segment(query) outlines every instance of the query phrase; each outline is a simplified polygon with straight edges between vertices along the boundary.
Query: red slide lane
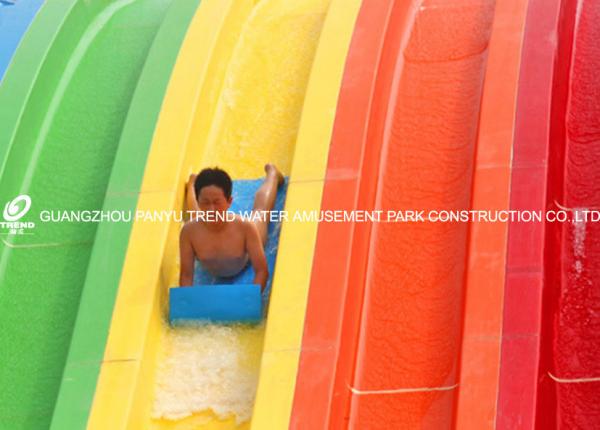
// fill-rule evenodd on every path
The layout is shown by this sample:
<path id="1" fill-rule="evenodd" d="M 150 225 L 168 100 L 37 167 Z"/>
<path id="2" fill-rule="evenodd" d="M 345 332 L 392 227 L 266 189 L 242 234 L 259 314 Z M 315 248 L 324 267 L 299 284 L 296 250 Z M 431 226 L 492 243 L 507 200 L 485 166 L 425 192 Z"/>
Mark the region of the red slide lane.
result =
<path id="1" fill-rule="evenodd" d="M 538 411 L 538 428 L 600 428 L 600 283 L 600 222 L 580 222 L 549 225 L 550 242 L 548 247 L 546 295 L 544 299 L 544 361 L 539 374 L 545 383 Z M 600 199 L 600 82 L 600 2 L 593 0 L 581 0 L 577 2 L 564 2 L 562 19 L 567 31 L 573 31 L 570 59 L 567 55 L 558 61 L 567 63 L 570 67 L 562 82 L 558 80 L 555 88 L 557 92 L 551 139 L 551 168 L 549 180 L 553 188 L 550 198 L 575 215 L 585 209 L 600 209 Z M 548 410 L 556 410 L 556 415 L 549 414 Z"/>
<path id="2" fill-rule="evenodd" d="M 600 428 L 600 222 L 578 222 L 563 226 L 562 239 L 562 265 L 561 288 L 555 322 L 556 330 L 554 341 L 555 354 L 554 365 L 554 377 L 572 379 L 595 379 L 593 381 L 557 384 L 558 423 L 561 428 Z M 600 2 L 596 0 L 579 1 L 576 21 L 570 79 L 570 92 L 567 106 L 565 156 L 564 205 L 569 208 L 600 209 Z"/>

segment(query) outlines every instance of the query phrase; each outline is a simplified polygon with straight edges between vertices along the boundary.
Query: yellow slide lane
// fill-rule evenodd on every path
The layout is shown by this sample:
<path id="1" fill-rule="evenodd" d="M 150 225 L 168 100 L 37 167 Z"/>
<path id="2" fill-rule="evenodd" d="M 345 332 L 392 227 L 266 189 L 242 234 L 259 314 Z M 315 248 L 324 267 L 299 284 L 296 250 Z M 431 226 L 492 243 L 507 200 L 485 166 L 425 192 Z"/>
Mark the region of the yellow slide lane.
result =
<path id="1" fill-rule="evenodd" d="M 149 156 L 137 210 L 183 210 L 184 184 L 189 173 L 214 164 L 226 169 L 234 180 L 262 178 L 265 161 L 275 162 L 290 179 L 285 209 L 289 211 L 319 209 L 331 132 L 343 66 L 360 0 L 314 0 L 203 0 L 182 46 L 166 95 Z M 140 221 L 134 223 L 88 429 L 221 429 L 248 428 L 257 378 L 259 387 L 251 428 L 287 428 L 300 349 L 303 321 L 317 225 L 309 223 L 284 223 L 280 238 L 266 340 L 263 353 L 263 328 L 217 327 L 170 329 L 165 322 L 168 288 L 177 285 L 179 272 L 178 239 L 181 223 Z"/>

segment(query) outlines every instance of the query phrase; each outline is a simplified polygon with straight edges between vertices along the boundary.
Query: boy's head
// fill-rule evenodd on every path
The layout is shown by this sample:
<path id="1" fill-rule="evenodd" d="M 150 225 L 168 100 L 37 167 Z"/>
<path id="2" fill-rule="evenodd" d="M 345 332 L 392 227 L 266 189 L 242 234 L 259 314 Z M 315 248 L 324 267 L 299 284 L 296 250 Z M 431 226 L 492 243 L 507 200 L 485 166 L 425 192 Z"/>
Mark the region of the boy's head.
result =
<path id="1" fill-rule="evenodd" d="M 200 210 L 205 211 L 226 211 L 231 204 L 232 181 L 229 175 L 223 170 L 217 167 L 212 168 L 205 168 L 197 175 L 194 186 Z"/>

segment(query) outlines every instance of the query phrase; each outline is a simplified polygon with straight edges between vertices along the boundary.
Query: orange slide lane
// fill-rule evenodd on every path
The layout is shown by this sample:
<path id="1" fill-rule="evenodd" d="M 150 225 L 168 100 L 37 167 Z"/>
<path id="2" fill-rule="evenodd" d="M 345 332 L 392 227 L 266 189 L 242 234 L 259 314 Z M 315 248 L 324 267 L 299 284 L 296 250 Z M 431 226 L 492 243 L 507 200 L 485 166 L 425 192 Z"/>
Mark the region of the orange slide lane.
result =
<path id="1" fill-rule="evenodd" d="M 353 223 L 323 223 L 319 226 L 290 428 L 451 428 L 461 421 L 469 428 L 492 428 L 495 415 L 499 367 L 506 233 L 506 225 L 481 229 L 463 222 L 361 222 Z M 383 219 L 389 211 L 429 211 L 507 208 L 510 185 L 510 152 L 522 30 L 527 1 L 473 0 L 451 4 L 444 0 L 401 1 L 365 0 L 359 13 L 343 79 L 330 150 L 321 210 L 381 210 Z M 486 309 L 491 313 L 490 325 L 483 324 Z M 472 317 L 464 318 L 464 300 Z M 479 365 L 472 360 L 479 354 L 485 359 Z M 469 409 L 473 419 L 466 424 Z"/>
<path id="2" fill-rule="evenodd" d="M 372 228 L 354 375 L 351 381 L 352 397 L 349 414 L 349 425 L 355 428 L 447 428 L 451 426 L 458 383 L 459 354 L 461 345 L 462 311 L 466 265 L 468 223 L 409 222 L 405 223 L 377 223 Z M 457 211 L 470 208 L 475 149 L 480 104 L 487 53 L 494 12 L 494 1 L 461 2 L 456 5 L 440 0 L 419 2 L 401 63 L 396 65 L 395 80 L 392 86 L 392 103 L 387 114 L 384 130 L 375 208 L 385 210 Z"/>

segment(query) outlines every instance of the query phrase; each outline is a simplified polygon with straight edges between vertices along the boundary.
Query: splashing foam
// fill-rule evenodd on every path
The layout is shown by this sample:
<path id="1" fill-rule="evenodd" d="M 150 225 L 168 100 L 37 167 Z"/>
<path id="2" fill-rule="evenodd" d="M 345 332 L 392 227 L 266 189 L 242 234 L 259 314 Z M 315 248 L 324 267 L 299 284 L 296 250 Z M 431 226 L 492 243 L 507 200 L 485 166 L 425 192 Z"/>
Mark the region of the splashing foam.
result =
<path id="1" fill-rule="evenodd" d="M 152 418 L 159 419 L 178 420 L 198 412 L 210 409 L 222 420 L 235 414 L 237 424 L 250 420 L 257 384 L 258 371 L 264 327 L 229 327 L 213 325 L 185 327 L 168 330 L 164 352 L 157 375 L 157 387 Z"/>
<path id="2" fill-rule="evenodd" d="M 285 172 L 290 171 L 306 90 L 317 45 L 330 0 L 262 0 L 257 2 L 242 30 L 228 66 L 201 165 L 225 165 L 233 177 L 262 177 L 264 162 L 273 161 Z M 165 329 L 163 356 L 158 358 L 157 384 L 152 418 L 176 420 L 210 409 L 221 419 L 235 416 L 238 424 L 250 419 L 257 385 L 264 328 L 206 326 L 190 328 Z"/>

